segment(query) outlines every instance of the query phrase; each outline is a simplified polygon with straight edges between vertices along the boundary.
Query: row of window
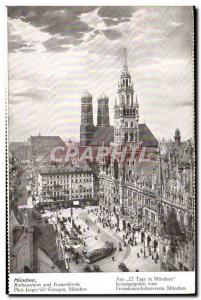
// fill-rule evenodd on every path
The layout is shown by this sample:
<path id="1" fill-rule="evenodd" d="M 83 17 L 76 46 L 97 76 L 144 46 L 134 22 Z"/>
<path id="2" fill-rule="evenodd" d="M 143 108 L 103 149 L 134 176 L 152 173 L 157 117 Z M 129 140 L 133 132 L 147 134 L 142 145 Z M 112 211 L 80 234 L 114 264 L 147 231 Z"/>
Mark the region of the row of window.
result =
<path id="1" fill-rule="evenodd" d="M 91 193 L 92 191 L 92 189 L 90 188 L 88 189 L 82 188 L 78 190 L 77 189 L 75 190 L 71 189 L 71 193 Z M 63 193 L 65 191 L 66 194 L 69 194 L 69 190 L 63 189 L 64 190 L 56 191 L 56 193 L 61 193 L 59 192 Z M 48 193 L 49 192 L 53 192 L 54 194 L 55 190 L 54 192 L 49 188 L 47 188 Z"/>
<path id="2" fill-rule="evenodd" d="M 65 198 L 66 200 L 73 199 L 81 199 L 79 198 L 89 199 L 93 196 L 91 195 L 81 195 L 83 196 L 77 195 L 72 195 L 74 196 L 69 197 L 71 196 L 66 196 Z M 61 197 L 62 196 L 63 198 L 63 195 L 59 195 L 61 194 L 55 192 L 53 196 L 56 197 Z M 44 194 L 44 196 L 50 197 L 50 195 L 48 194 Z"/>
<path id="3" fill-rule="evenodd" d="M 156 221 L 156 215 L 155 214 L 151 212 L 151 219 L 152 221 Z M 148 219 L 149 219 L 149 212 L 146 208 L 145 210 L 145 218 Z"/>
<path id="4" fill-rule="evenodd" d="M 91 178 L 92 176 L 92 174 L 67 174 L 63 175 L 59 175 L 45 176 L 42 177 L 42 180 L 55 179 L 66 179 L 73 178 L 71 179 L 76 178 L 83 178 L 83 177 L 87 178 Z"/>
<path id="5" fill-rule="evenodd" d="M 55 185 L 60 184 L 69 184 L 70 182 L 66 180 L 52 181 L 48 181 L 50 180 L 46 181 L 44 179 L 43 184 L 51 184 Z M 71 183 L 81 183 L 88 182 L 92 182 L 92 179 L 90 178 L 84 178 L 82 179 L 73 179 L 72 178 Z"/>

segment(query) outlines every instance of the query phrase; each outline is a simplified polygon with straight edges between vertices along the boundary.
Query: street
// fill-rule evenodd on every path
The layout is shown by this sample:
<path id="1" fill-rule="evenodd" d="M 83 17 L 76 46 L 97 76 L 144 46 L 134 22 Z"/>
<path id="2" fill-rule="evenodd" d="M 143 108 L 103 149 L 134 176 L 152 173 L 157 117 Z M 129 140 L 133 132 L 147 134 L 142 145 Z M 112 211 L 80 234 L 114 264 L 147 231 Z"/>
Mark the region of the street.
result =
<path id="1" fill-rule="evenodd" d="M 73 214 L 73 219 L 77 227 L 80 226 L 82 234 L 79 235 L 80 243 L 75 247 L 79 253 L 83 253 L 83 251 L 89 252 L 99 248 L 104 247 L 106 242 L 112 242 L 115 247 L 115 251 L 109 256 L 94 263 L 94 264 L 99 266 L 101 271 L 106 272 L 120 272 L 119 264 L 124 263 L 130 272 L 138 271 L 143 272 L 155 272 L 160 271 L 160 262 L 155 260 L 155 256 L 149 255 L 148 249 L 146 249 L 146 255 L 144 258 L 144 243 L 138 243 L 132 246 L 128 243 L 124 247 L 124 237 L 125 233 L 122 229 L 120 232 L 116 232 L 115 228 L 105 227 L 103 229 L 103 225 L 100 221 L 100 212 L 96 207 L 96 209 L 89 207 L 84 209 L 78 208 L 73 208 L 73 212 L 69 209 L 63 209 L 53 212 L 46 211 L 43 217 L 47 217 L 50 223 L 53 223 L 55 228 L 59 233 L 57 236 L 59 256 L 61 257 L 63 252 L 63 258 L 67 258 L 71 261 L 68 264 L 70 272 L 83 272 L 86 262 L 82 259 L 74 260 L 71 252 L 69 251 L 65 254 L 64 244 L 68 245 L 66 237 L 57 220 L 58 219 L 62 220 L 62 218 L 67 219 Z M 68 220 L 65 224 L 65 227 L 69 232 L 70 228 L 70 223 Z M 119 251 L 119 244 L 122 248 L 122 251 Z"/>

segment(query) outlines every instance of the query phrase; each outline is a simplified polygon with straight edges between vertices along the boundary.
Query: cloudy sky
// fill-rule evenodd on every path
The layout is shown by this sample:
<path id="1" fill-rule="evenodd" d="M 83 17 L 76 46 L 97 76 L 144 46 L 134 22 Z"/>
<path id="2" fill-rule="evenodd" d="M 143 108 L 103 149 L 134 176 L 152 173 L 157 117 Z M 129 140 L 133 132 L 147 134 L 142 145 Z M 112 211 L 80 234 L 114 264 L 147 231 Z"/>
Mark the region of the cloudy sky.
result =
<path id="1" fill-rule="evenodd" d="M 94 113 L 94 120 L 96 124 L 96 101 L 102 92 L 108 95 L 110 100 L 110 118 L 113 125 L 113 105 L 122 63 L 123 48 L 128 47 L 128 63 L 140 107 L 140 123 L 146 122 L 157 138 L 168 138 L 173 137 L 175 129 L 179 126 L 183 140 L 192 137 L 193 125 L 193 20 L 192 7 L 30 7 L 8 7 L 9 89 L 9 136 L 11 141 L 24 141 L 31 135 L 37 135 L 40 131 L 41 135 L 59 135 L 65 139 L 69 138 L 79 140 L 80 110 L 80 99 L 82 92 L 87 90 L 93 95 Z"/>

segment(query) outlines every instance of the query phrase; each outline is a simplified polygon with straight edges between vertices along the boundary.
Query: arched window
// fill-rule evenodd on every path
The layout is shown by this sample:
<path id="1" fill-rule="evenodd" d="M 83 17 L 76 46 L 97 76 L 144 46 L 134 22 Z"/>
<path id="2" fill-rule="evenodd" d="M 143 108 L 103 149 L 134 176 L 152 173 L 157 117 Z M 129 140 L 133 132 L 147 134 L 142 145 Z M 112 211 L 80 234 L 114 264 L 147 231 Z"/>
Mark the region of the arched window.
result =
<path id="1" fill-rule="evenodd" d="M 128 128 L 128 122 L 126 120 L 125 125 L 125 127 Z"/>
<path id="2" fill-rule="evenodd" d="M 133 128 L 133 121 L 131 121 L 131 128 Z"/>
<path id="3" fill-rule="evenodd" d="M 127 95 L 127 105 L 129 105 L 129 95 Z"/>
<path id="4" fill-rule="evenodd" d="M 125 141 L 128 141 L 128 133 L 126 131 L 125 136 Z"/>
<path id="5" fill-rule="evenodd" d="M 122 96 L 122 103 L 124 106 L 125 103 L 125 99 L 123 94 Z"/>

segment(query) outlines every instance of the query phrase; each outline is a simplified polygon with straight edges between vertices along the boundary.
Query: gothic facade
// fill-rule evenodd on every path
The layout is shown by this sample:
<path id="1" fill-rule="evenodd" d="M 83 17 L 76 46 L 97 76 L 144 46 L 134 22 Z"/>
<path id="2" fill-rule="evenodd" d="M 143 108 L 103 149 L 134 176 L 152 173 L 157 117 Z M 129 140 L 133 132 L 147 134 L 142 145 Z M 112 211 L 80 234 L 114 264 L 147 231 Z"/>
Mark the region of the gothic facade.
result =
<path id="1" fill-rule="evenodd" d="M 194 270 L 194 244 L 195 234 L 194 219 L 195 215 L 194 192 L 193 188 L 194 176 L 194 167 L 193 144 L 191 140 L 185 142 L 181 142 L 181 135 L 178 129 L 175 132 L 174 141 L 161 143 L 157 148 L 153 148 L 149 153 L 148 159 L 139 159 L 139 155 L 134 161 L 130 161 L 129 157 L 122 163 L 117 159 L 108 161 L 104 158 L 100 164 L 99 181 L 99 193 L 98 195 L 100 208 L 106 211 L 108 215 L 115 214 L 118 226 L 121 221 L 124 229 L 127 232 L 133 232 L 133 234 L 139 242 L 143 242 L 158 251 L 161 246 L 160 252 L 164 259 L 161 259 L 168 270 Z M 123 146 L 131 147 L 135 145 L 141 153 L 143 141 L 140 139 L 138 119 L 139 121 L 139 106 L 127 65 L 126 54 L 118 86 L 118 99 L 115 104 L 114 111 L 115 116 L 114 125 L 114 140 L 111 144 L 111 147 L 121 151 Z M 174 259 L 174 263 L 170 262 Z"/>

